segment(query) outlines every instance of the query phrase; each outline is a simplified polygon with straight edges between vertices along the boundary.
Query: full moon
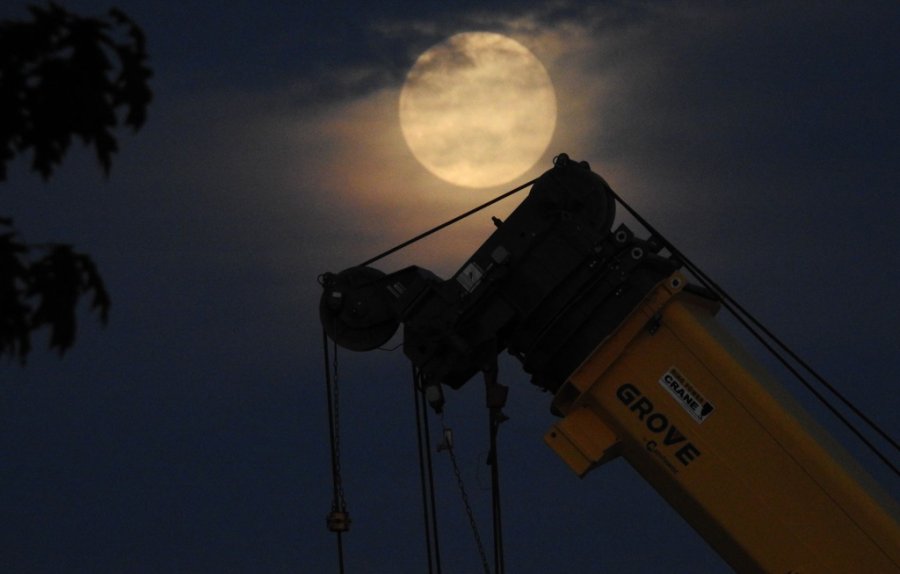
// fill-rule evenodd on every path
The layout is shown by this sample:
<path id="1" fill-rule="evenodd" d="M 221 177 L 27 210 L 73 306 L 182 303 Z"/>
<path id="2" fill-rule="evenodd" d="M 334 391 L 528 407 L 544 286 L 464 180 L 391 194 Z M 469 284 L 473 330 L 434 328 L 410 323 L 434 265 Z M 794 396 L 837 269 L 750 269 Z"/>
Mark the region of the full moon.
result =
<path id="1" fill-rule="evenodd" d="M 456 185 L 475 188 L 489 187 L 509 182 L 533 167 L 547 149 L 555 128 L 557 110 L 555 93 L 550 79 L 543 65 L 526 47 L 505 35 L 483 32 L 469 32 L 455 35 L 429 49 L 420 55 L 408 74 L 400 95 L 399 110 L 401 129 L 406 142 L 416 159 L 434 175 Z"/>

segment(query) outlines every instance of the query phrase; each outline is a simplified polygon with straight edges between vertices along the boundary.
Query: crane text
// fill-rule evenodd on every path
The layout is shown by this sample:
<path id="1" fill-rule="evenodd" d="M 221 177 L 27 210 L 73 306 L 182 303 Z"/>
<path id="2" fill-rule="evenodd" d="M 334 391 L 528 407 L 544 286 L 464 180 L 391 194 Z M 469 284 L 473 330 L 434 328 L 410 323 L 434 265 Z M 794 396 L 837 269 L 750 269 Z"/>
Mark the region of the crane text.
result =
<path id="1" fill-rule="evenodd" d="M 674 456 L 683 466 L 687 466 L 694 460 L 700 456 L 701 452 L 675 425 L 671 423 L 666 415 L 656 410 L 652 401 L 645 396 L 635 385 L 627 383 L 620 386 L 616 392 L 617 398 L 633 412 L 649 431 L 660 436 L 662 446 L 675 449 Z M 661 445 L 656 441 L 651 441 L 654 449 Z"/>

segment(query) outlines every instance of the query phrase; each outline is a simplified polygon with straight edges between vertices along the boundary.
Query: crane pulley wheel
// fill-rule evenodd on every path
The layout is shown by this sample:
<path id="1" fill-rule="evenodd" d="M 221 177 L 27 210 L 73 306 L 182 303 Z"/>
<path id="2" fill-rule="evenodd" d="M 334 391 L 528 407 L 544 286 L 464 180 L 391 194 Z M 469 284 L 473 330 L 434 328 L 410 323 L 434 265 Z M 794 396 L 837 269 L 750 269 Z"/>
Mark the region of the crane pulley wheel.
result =
<path id="1" fill-rule="evenodd" d="M 385 277 L 385 273 L 370 267 L 356 266 L 336 274 L 325 273 L 320 280 L 324 288 L 320 301 L 320 317 L 327 335 L 340 346 L 355 351 L 365 351 L 374 349 L 386 343 L 398 329 L 400 322 L 393 311 L 387 290 L 359 289 Z"/>

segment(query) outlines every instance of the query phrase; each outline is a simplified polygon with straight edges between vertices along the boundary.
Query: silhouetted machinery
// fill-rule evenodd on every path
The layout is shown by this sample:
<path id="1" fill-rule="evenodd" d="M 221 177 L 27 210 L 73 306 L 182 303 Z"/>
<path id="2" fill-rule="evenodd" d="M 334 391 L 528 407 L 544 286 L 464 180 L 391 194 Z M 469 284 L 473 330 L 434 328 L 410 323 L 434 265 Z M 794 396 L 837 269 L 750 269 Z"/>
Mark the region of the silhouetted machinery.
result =
<path id="1" fill-rule="evenodd" d="M 563 155 L 534 184 L 527 198 L 495 231 L 451 279 L 443 280 L 423 268 L 411 267 L 387 274 L 370 267 L 356 267 L 324 276 L 320 312 L 327 335 L 344 348 L 361 351 L 384 345 L 403 323 L 403 351 L 421 373 L 427 397 L 434 407 L 441 408 L 444 387 L 458 388 L 480 372 L 495 369 L 498 353 L 505 350 L 520 360 L 535 384 L 553 394 L 552 410 L 558 417 L 544 439 L 579 476 L 616 457 L 624 457 L 736 570 L 744 572 L 807 573 L 894 572 L 900 570 L 900 533 L 892 501 L 880 494 L 852 461 L 719 326 L 714 317 L 721 304 L 714 293 L 685 281 L 679 261 L 656 236 L 641 240 L 624 224 L 614 228 L 615 198 L 605 181 L 586 166 Z"/>

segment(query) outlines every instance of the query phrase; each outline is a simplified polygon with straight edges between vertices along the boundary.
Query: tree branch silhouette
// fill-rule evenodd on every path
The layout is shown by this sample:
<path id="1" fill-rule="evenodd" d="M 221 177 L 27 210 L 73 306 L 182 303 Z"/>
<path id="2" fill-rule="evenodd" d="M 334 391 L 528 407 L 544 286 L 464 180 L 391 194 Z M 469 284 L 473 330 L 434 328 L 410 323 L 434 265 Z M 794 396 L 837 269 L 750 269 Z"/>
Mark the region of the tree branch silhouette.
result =
<path id="1" fill-rule="evenodd" d="M 75 137 L 94 149 L 102 170 L 108 175 L 119 143 L 114 132 L 121 124 L 136 132 L 143 126 L 152 96 L 144 33 L 124 12 L 113 8 L 105 18 L 82 17 L 51 3 L 47 7 L 29 6 L 30 20 L 0 22 L 0 182 L 6 181 L 8 164 L 21 155 L 31 154 L 30 167 L 46 181 L 61 163 Z M 91 297 L 90 306 L 105 325 L 111 301 L 93 259 L 65 244 L 25 244 L 9 218 L 0 218 L 0 355 L 16 356 L 23 364 L 31 349 L 31 333 L 45 327 L 50 329 L 50 347 L 62 354 L 74 344 L 76 332 L 76 310 L 82 297 Z"/>

